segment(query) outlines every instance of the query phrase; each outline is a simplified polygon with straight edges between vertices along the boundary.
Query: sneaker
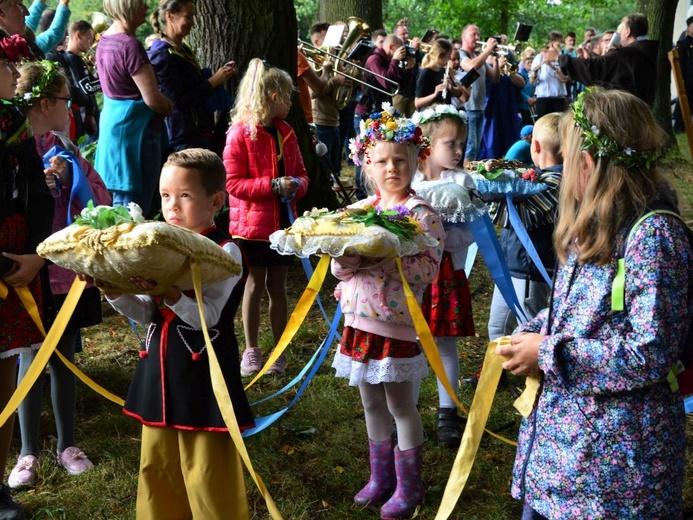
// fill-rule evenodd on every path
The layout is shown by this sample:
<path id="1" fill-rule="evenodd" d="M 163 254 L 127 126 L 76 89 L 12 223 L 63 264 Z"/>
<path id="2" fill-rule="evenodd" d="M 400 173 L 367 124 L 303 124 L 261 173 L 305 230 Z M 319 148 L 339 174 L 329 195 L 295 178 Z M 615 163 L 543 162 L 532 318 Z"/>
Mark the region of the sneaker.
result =
<path id="1" fill-rule="evenodd" d="M 10 494 L 8 486 L 3 484 L 0 488 L 0 520 L 25 520 L 25 513 L 21 505 L 14 501 L 14 500 Z"/>
<path id="2" fill-rule="evenodd" d="M 70 475 L 78 475 L 92 468 L 93 464 L 81 450 L 75 446 L 70 446 L 61 452 L 57 450 L 57 462 L 67 470 Z"/>
<path id="3" fill-rule="evenodd" d="M 287 364 L 286 356 L 283 352 L 279 357 L 268 369 L 266 373 L 275 375 L 280 376 L 285 375 L 285 371 Z"/>
<path id="4" fill-rule="evenodd" d="M 240 368 L 241 377 L 247 377 L 256 375 L 262 369 L 262 356 L 259 348 L 246 348 L 243 353 Z"/>
<path id="5" fill-rule="evenodd" d="M 27 455 L 20 458 L 10 474 L 8 480 L 9 487 L 14 489 L 22 487 L 33 486 L 35 483 L 37 475 L 38 457 L 34 455 Z"/>

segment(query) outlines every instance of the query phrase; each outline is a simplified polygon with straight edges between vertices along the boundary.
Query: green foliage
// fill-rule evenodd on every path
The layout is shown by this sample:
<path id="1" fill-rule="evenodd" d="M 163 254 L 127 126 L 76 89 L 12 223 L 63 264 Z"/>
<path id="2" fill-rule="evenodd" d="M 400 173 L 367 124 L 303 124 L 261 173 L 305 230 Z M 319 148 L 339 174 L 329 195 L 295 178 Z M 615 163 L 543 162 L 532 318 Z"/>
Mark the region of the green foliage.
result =
<path id="1" fill-rule="evenodd" d="M 299 38 L 305 41 L 310 41 L 310 36 L 309 31 L 311 26 L 319 20 L 317 20 L 318 12 L 318 0 L 294 0 L 294 4 L 298 25 L 298 30 Z"/>
<path id="2" fill-rule="evenodd" d="M 81 215 L 75 219 L 75 224 L 80 225 L 86 225 L 96 229 L 102 230 L 125 223 L 131 223 L 136 221 L 125 206 L 117 206 L 113 207 L 103 206 L 94 207 L 93 201 L 89 200 L 86 209 L 82 211 Z"/>

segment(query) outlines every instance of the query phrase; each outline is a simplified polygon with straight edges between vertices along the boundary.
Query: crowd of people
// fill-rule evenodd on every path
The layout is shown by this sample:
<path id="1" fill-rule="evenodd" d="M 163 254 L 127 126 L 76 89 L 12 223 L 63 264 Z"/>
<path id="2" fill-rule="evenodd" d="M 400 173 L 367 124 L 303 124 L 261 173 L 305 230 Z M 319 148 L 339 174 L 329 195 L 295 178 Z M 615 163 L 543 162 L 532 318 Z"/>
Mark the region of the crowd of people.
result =
<path id="1" fill-rule="evenodd" d="M 356 505 L 380 508 L 380 519 L 411 518 L 424 500 L 423 467 L 424 430 L 419 407 L 419 386 L 430 370 L 409 309 L 402 278 L 409 284 L 433 334 L 445 375 L 456 395 L 460 379 L 458 338 L 477 334 L 465 262 L 474 235 L 456 212 L 436 207 L 438 189 L 459 190 L 467 212 L 492 213 L 522 318 L 516 316 L 498 286 L 494 290 L 487 327 L 490 340 L 510 335 L 510 345 L 497 348 L 508 372 L 542 377 L 532 413 L 521 424 L 511 494 L 523 503 L 522 518 L 681 518 L 686 421 L 680 392 L 669 386 L 669 371 L 682 356 L 693 309 L 693 255 L 674 192 L 657 168 L 666 137 L 652 114 L 659 43 L 647 39 L 648 20 L 638 12 L 624 17 L 615 31 L 586 30 L 580 46 L 575 33 L 549 32 L 545 46 L 516 55 L 503 34 L 482 40 L 479 26 L 469 23 L 454 40 L 435 31 L 428 41 L 410 37 L 407 19 L 371 33 L 371 53 L 359 59 L 366 72 L 345 74 L 323 42 L 336 25 L 343 39 L 351 25 L 316 23 L 310 29 L 311 48 L 297 49 L 297 78 L 260 58 L 204 70 L 186 40 L 195 22 L 194 0 L 161 0 L 150 20 L 156 36 L 146 49 L 135 32 L 147 20 L 146 3 L 139 0 L 103 0 L 112 24 L 100 32 L 93 60 L 94 28 L 84 20 L 70 22 L 69 0 L 61 0 L 53 14 L 38 0 L 28 10 L 20 0 L 0 0 L 0 276 L 7 295 L 0 305 L 0 409 L 4 407 L 31 364 L 43 339 L 16 289 L 29 288 L 44 322 L 50 324 L 76 276 L 89 283 L 57 348 L 71 362 L 81 345 L 80 328 L 101 324 L 101 300 L 149 329 L 123 410 L 143 425 L 136 511 L 137 518 L 250 518 L 241 460 L 214 395 L 198 303 L 191 293 L 137 276 L 130 280 L 133 294 L 118 292 L 106 281 L 48 265 L 35 253 L 39 241 L 68 225 L 87 204 L 139 205 L 146 215 L 160 209 L 162 219 L 210 238 L 244 267 L 239 275 L 205 286 L 204 316 L 241 431 L 255 425 L 241 381 L 261 371 L 260 316 L 265 292 L 274 346 L 288 324 L 287 278 L 295 260 L 270 248 L 269 234 L 290 226 L 310 184 L 295 131 L 286 121 L 296 87 L 303 112 L 327 150 L 323 166 L 338 178 L 345 155 L 357 166 L 358 200 L 349 206 L 355 211 L 373 206 L 407 215 L 432 241 L 416 254 L 396 259 L 337 255 L 330 264 L 345 324 L 331 367 L 358 390 L 364 410 L 370 465 L 370 480 L 353 498 Z M 39 379 L 18 409 L 22 451 L 0 494 L 0 518 L 26 518 L 8 490 L 36 485 L 43 381 Z M 75 375 L 54 355 L 49 362 L 51 395 L 57 433 L 56 462 L 76 476 L 94 467 L 75 439 Z M 547 185 L 546 191 L 487 206 L 479 197 L 469 164 L 476 160 L 507 156 L 534 168 L 534 181 Z M 438 379 L 437 443 L 459 448 L 465 423 L 443 381 Z M 13 418 L 0 427 L 0 463 L 4 477 L 13 429 Z M 626 266 L 623 310 L 613 309 L 612 294 L 620 263 Z M 81 155 L 77 140 L 99 140 L 94 166 Z M 516 212 L 539 258 L 532 256 L 511 218 Z M 240 354 L 233 319 L 240 306 L 245 350 Z M 288 365 L 282 353 L 266 372 L 283 377 Z M 229 229 L 217 229 L 215 214 L 229 207 Z M 243 71 L 234 101 L 223 85 Z M 679 45 L 688 51 L 693 19 Z M 96 104 L 96 93 L 103 92 L 103 109 Z"/>

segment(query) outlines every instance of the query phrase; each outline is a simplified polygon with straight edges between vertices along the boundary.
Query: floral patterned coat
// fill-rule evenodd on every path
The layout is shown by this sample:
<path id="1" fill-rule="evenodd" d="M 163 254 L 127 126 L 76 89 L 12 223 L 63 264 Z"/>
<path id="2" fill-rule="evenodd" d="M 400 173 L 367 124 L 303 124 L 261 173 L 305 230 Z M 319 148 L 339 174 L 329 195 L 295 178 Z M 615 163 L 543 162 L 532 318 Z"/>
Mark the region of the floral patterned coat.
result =
<path id="1" fill-rule="evenodd" d="M 674 217 L 659 214 L 646 219 L 631 236 L 626 253 L 625 313 L 611 311 L 611 288 L 618 256 L 622 255 L 624 236 L 618 240 L 613 258 L 605 265 L 577 264 L 574 252 L 565 265 L 561 265 L 556 276 L 551 317 L 546 309 L 518 330 L 548 334 L 539 347 L 539 365 L 545 376 L 534 412 L 521 426 L 512 489 L 513 497 L 523 500 L 539 513 L 551 519 L 586 519 L 595 518 L 626 519 L 681 518 L 685 447 L 685 417 L 680 393 L 671 391 L 666 379 L 672 364 L 679 358 L 693 307 L 693 261 L 684 228 Z"/>

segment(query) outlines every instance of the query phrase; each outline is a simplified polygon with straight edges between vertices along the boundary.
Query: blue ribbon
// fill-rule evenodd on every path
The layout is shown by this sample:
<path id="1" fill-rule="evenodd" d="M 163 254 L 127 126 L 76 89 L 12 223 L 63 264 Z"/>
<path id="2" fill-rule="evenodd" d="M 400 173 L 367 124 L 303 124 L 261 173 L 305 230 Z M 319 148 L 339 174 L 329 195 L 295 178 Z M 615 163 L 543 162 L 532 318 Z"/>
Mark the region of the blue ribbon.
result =
<path id="1" fill-rule="evenodd" d="M 243 432 L 242 437 L 248 437 L 258 433 L 269 427 L 287 412 L 298 400 L 304 392 L 306 388 L 321 366 L 333 342 L 337 335 L 337 328 L 340 322 L 342 315 L 341 307 L 338 306 L 331 324 L 329 334 L 316 351 L 313 356 L 296 378 L 276 393 L 271 395 L 251 404 L 253 406 L 277 396 L 296 384 L 310 368 L 310 371 L 288 406 L 278 411 L 268 415 L 255 418 L 256 426 Z"/>
<path id="2" fill-rule="evenodd" d="M 691 395 L 684 399 L 685 413 L 688 414 L 692 412 L 693 412 L 693 395 Z"/>
<path id="3" fill-rule="evenodd" d="M 50 168 L 50 159 L 56 156 L 64 159 L 72 165 L 72 185 L 69 198 L 69 202 L 67 214 L 67 225 L 72 224 L 73 220 L 70 212 L 75 196 L 79 200 L 83 207 L 87 206 L 89 200 L 94 200 L 94 196 L 87 178 L 81 166 L 79 159 L 72 153 L 55 144 L 49 151 L 44 154 L 43 158 L 44 168 Z"/>
<path id="4" fill-rule="evenodd" d="M 492 277 L 508 306 L 519 321 L 526 321 L 527 319 L 523 309 L 520 305 L 514 289 L 507 264 L 505 259 L 492 222 L 489 215 L 486 214 L 482 217 L 467 223 L 470 229 Z"/>
<path id="5" fill-rule="evenodd" d="M 509 221 L 518 238 L 547 284 L 551 287 L 552 282 L 534 245 L 512 201 L 512 194 L 506 194 L 506 201 Z"/>

